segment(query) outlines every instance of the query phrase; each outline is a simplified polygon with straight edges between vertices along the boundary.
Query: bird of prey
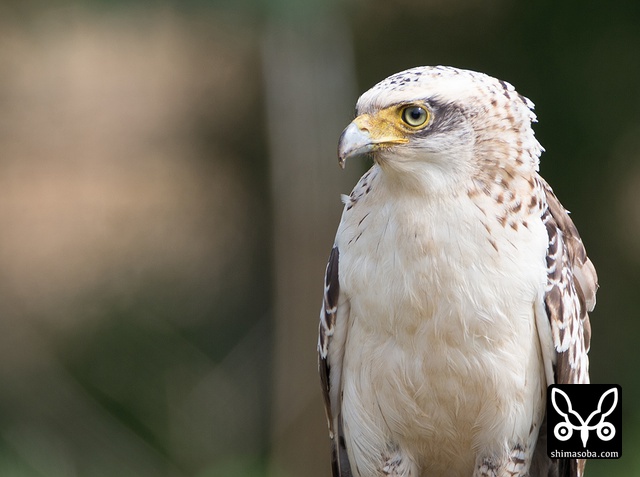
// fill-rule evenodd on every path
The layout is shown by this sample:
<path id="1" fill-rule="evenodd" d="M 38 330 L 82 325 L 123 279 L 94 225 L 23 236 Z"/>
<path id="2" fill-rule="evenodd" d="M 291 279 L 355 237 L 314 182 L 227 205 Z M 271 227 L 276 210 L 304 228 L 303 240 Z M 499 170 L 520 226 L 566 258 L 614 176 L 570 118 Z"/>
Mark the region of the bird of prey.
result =
<path id="1" fill-rule="evenodd" d="M 369 155 L 374 161 L 348 197 L 343 195 L 344 209 L 326 271 L 319 334 L 319 366 L 332 445 L 333 477 L 449 477 L 582 476 L 585 460 L 550 460 L 546 454 L 546 387 L 554 383 L 588 383 L 589 313 L 594 307 L 598 278 L 571 218 L 537 170 L 542 149 L 532 132 L 533 104 L 505 82 L 480 73 L 448 67 L 417 67 L 392 75 L 363 94 L 357 102 L 356 117 L 339 138 L 339 165 L 354 156 Z"/>

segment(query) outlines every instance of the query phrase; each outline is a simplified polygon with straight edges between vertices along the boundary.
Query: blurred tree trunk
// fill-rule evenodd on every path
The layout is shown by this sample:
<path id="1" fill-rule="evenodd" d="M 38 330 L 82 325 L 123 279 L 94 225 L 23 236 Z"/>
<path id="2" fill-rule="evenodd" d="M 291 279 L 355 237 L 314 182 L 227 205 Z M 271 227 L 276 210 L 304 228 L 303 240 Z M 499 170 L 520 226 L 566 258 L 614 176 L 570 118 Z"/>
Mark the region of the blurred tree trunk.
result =
<path id="1" fill-rule="evenodd" d="M 270 151 L 275 281 L 275 346 L 272 418 L 272 457 L 271 474 L 275 476 L 329 476 L 329 443 L 317 370 L 316 346 L 318 319 L 322 293 L 322 278 L 342 207 L 339 201 L 340 193 L 348 193 L 355 183 L 358 167 L 341 174 L 337 165 L 336 146 L 340 132 L 352 117 L 355 98 L 354 70 L 350 40 L 346 26 L 340 19 L 319 11 L 306 11 L 292 17 L 289 10 L 286 19 L 275 14 L 265 31 L 262 51 Z"/>

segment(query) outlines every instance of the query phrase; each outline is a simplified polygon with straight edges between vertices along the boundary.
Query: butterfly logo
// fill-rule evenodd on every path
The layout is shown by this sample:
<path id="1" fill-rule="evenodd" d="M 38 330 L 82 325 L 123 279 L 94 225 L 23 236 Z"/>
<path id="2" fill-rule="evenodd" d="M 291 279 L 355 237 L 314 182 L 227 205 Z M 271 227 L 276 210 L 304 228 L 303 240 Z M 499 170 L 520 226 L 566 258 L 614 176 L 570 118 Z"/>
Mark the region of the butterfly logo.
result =
<path id="1" fill-rule="evenodd" d="M 595 430 L 599 439 L 603 441 L 609 441 L 616 435 L 616 430 L 613 425 L 605 420 L 615 409 L 618 403 L 618 388 L 612 388 L 603 393 L 598 403 L 597 409 L 584 419 L 574 410 L 568 395 L 558 388 L 553 388 L 551 394 L 551 400 L 552 404 L 559 416 L 564 417 L 564 422 L 559 422 L 554 428 L 554 436 L 560 441 L 566 441 L 572 437 L 574 430 L 580 432 L 580 437 L 585 448 L 588 440 L 590 431 Z M 606 412 L 602 410 L 605 401 L 611 394 L 613 402 Z M 565 401 L 563 406 L 561 401 Z"/>

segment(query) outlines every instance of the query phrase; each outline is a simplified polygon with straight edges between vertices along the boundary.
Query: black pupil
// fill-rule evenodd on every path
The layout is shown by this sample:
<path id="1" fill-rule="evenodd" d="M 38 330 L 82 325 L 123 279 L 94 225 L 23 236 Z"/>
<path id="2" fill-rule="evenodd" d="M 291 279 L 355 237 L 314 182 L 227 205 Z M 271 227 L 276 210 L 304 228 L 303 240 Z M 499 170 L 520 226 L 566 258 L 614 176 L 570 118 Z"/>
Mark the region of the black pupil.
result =
<path id="1" fill-rule="evenodd" d="M 413 107 L 415 108 L 411 108 L 407 111 L 408 115 L 408 119 L 412 122 L 417 122 L 421 121 L 424 117 L 424 112 L 421 108 L 417 107 Z"/>

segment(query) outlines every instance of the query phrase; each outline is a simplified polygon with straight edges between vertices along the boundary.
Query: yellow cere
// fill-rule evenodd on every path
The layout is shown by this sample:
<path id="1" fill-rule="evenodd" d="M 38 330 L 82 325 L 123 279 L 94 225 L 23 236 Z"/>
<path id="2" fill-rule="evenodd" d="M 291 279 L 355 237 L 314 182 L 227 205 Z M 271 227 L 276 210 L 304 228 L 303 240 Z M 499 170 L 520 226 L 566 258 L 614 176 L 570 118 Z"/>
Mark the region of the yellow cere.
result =
<path id="1" fill-rule="evenodd" d="M 373 143 L 379 147 L 384 147 L 384 145 L 401 144 L 408 143 L 410 135 L 415 131 L 426 127 L 429 123 L 431 116 L 428 109 L 423 105 L 419 103 L 398 105 L 383 109 L 372 114 L 363 114 L 357 117 L 354 122 L 359 129 L 368 133 Z"/>

